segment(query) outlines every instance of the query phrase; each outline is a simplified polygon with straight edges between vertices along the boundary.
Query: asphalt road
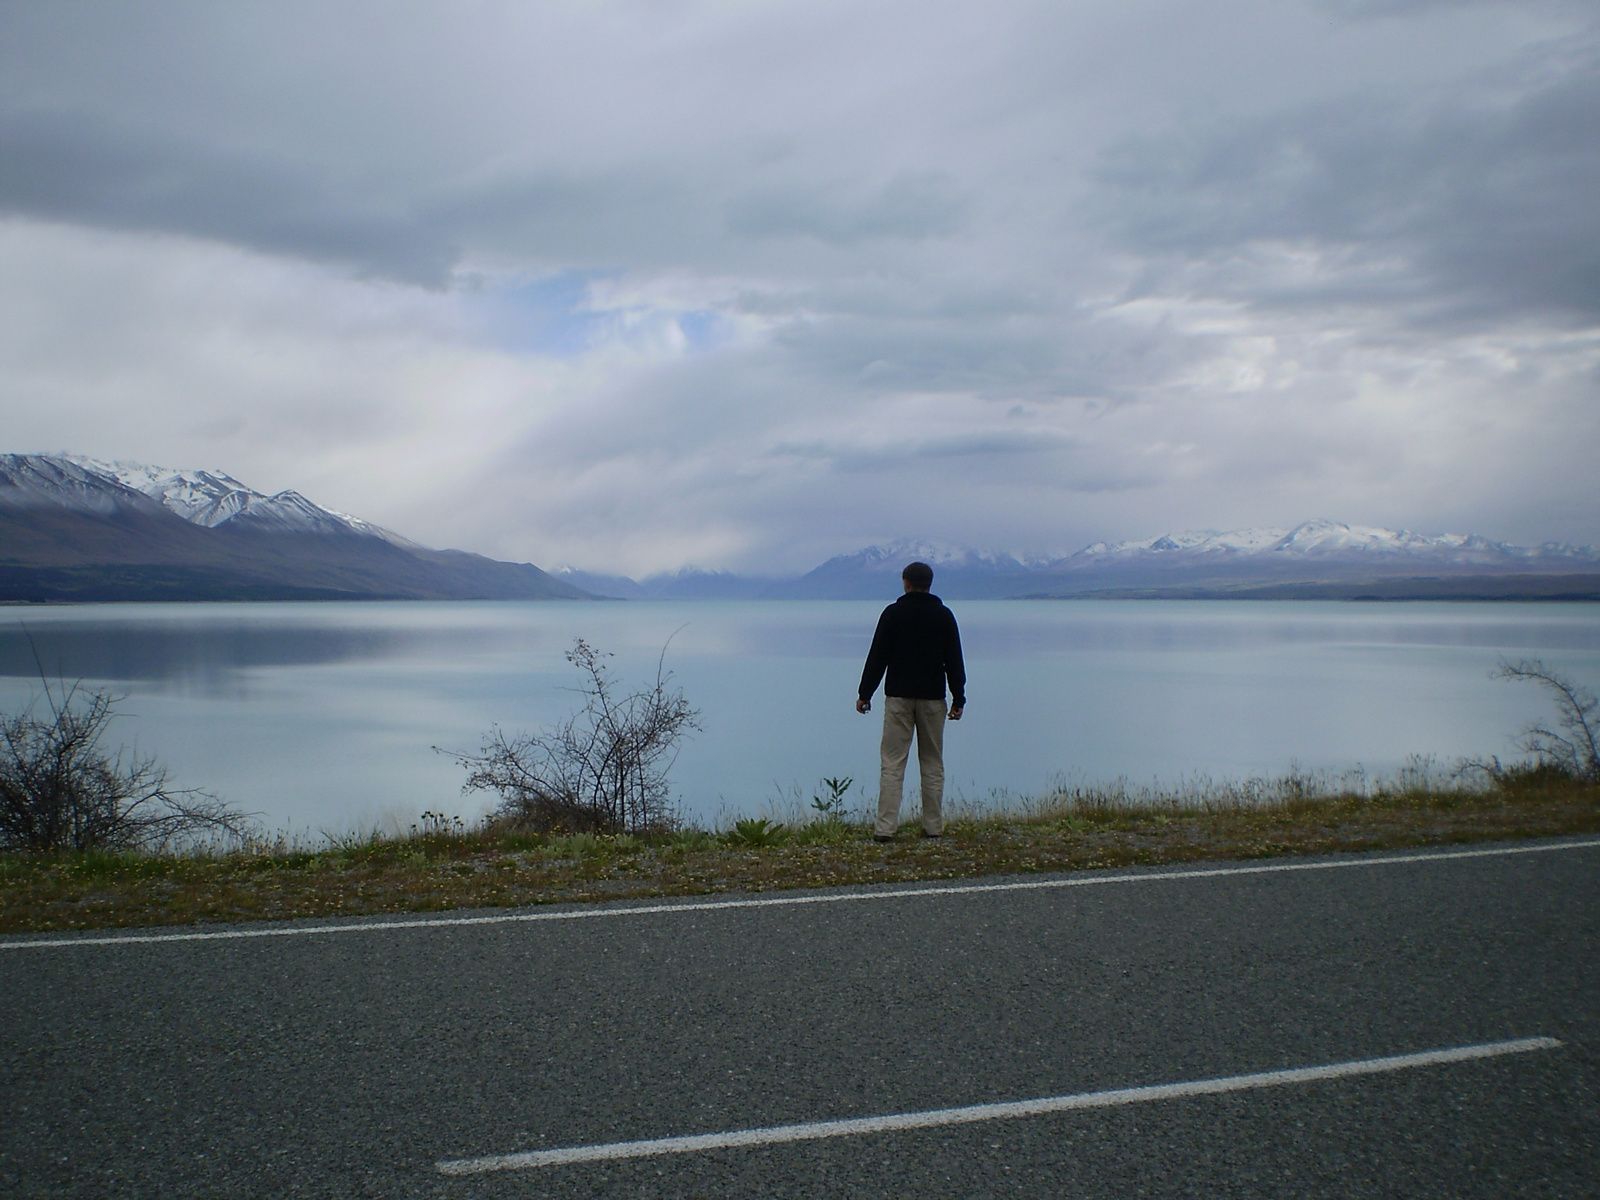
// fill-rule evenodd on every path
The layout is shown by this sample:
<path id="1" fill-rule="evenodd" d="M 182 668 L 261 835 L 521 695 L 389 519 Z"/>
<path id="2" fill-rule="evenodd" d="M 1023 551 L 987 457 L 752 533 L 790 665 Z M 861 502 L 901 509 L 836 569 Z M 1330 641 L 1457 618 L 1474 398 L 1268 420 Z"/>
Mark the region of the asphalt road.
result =
<path id="1" fill-rule="evenodd" d="M 607 918 L 366 931 L 346 934 L 0 950 L 0 1196 L 242 1196 L 864 1196 L 1600 1196 L 1600 846 L 1438 861 L 724 910 L 684 909 Z M 935 1109 L 1310 1066 L 1533 1036 L 1560 1038 L 1558 1049 L 1377 1075 L 920 1130 L 463 1176 L 442 1175 L 438 1163 L 484 1155 Z"/>

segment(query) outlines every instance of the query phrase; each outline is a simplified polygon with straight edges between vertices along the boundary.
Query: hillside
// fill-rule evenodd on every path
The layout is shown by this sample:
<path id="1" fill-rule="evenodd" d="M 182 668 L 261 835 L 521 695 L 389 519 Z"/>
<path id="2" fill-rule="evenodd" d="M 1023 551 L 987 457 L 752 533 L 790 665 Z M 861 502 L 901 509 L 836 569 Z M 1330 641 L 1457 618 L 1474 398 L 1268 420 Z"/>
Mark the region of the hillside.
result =
<path id="1" fill-rule="evenodd" d="M 514 599 L 587 598 L 587 593 L 528 564 L 501 562 L 461 551 L 428 549 L 369 523 L 319 507 L 294 491 L 263 495 L 222 473 L 176 471 L 66 456 L 0 455 L 0 601 L 67 601 L 371 599 Z"/>

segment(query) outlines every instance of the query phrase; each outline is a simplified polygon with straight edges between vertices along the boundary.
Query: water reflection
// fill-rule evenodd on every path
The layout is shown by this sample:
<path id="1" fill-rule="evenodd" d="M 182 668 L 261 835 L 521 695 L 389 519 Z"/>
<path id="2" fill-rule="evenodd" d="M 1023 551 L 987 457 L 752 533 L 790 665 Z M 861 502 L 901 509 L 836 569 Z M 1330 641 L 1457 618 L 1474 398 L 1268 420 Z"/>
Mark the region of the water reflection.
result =
<path id="1" fill-rule="evenodd" d="M 192 628 L 175 625 L 126 623 L 53 624 L 43 629 L 0 628 L 0 675 L 17 677 L 82 678 L 113 681 L 220 680 L 231 672 L 255 667 L 306 665 L 378 658 L 407 652 L 416 637 L 397 630 L 324 627 L 283 628 L 259 623 Z"/>
<path id="2" fill-rule="evenodd" d="M 265 667 L 307 666 L 376 660 L 473 659 L 566 647 L 572 636 L 586 635 L 624 653 L 670 648 L 671 656 L 845 658 L 864 654 L 878 606 L 853 602 L 702 603 L 698 604 L 457 604 L 143 605 L 0 609 L 0 677 L 76 679 L 223 684 L 230 674 Z M 986 602 L 957 603 L 969 655 L 1027 659 L 1046 653 L 1085 651 L 1173 652 L 1242 650 L 1275 645 L 1454 646 L 1537 652 L 1600 650 L 1600 614 L 1594 605 L 1366 605 L 1307 602 Z"/>
<path id="3" fill-rule="evenodd" d="M 49 677 L 110 684 L 126 694 L 120 735 L 163 757 L 185 784 L 213 789 L 279 827 L 345 829 L 387 817 L 411 822 L 424 807 L 475 816 L 481 801 L 459 796 L 460 772 L 430 747 L 471 748 L 490 724 L 532 729 L 570 713 L 576 679 L 561 654 L 578 635 L 615 654 L 612 664 L 625 683 L 646 683 L 670 640 L 666 664 L 704 715 L 704 731 L 685 747 L 673 776 L 690 813 L 750 812 L 827 774 L 875 780 L 876 725 L 852 712 L 851 698 L 880 604 L 851 602 L 549 603 L 130 605 L 0 609 L 0 706 L 10 710 L 38 690 L 38 657 Z M 1415 752 L 1452 756 L 1508 752 L 1510 734 L 1539 712 L 1540 696 L 1487 678 L 1499 657 L 1544 656 L 1593 686 L 1600 681 L 1600 605 L 1370 605 L 1309 602 L 986 602 L 957 604 L 969 657 L 971 708 L 948 744 L 951 794 L 980 796 L 995 788 L 1033 793 L 1059 773 L 1092 779 L 1276 773 L 1290 766 L 1388 769 Z"/>

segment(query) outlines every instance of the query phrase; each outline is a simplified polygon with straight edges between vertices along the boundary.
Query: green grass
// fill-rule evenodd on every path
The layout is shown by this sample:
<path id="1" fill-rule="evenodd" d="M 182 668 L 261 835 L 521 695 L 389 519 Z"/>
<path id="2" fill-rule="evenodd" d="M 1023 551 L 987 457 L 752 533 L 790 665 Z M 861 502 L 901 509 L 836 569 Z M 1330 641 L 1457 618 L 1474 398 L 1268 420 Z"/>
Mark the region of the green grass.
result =
<path id="1" fill-rule="evenodd" d="M 919 840 L 914 818 L 891 845 L 874 844 L 866 813 L 804 811 L 798 804 L 718 830 L 687 826 L 650 835 L 545 835 L 494 825 L 472 828 L 439 817 L 400 835 L 350 835 L 315 847 L 278 841 L 178 855 L 94 852 L 56 856 L 0 854 L 0 930 L 14 932 L 312 917 L 861 884 L 1449 844 L 1495 839 L 1600 832 L 1600 788 L 1544 766 L 1452 775 L 1419 761 L 1390 781 L 1372 781 L 1358 773 L 1237 781 L 1188 780 L 1177 786 L 1061 785 L 1037 797 L 998 793 L 949 803 L 943 840 Z"/>

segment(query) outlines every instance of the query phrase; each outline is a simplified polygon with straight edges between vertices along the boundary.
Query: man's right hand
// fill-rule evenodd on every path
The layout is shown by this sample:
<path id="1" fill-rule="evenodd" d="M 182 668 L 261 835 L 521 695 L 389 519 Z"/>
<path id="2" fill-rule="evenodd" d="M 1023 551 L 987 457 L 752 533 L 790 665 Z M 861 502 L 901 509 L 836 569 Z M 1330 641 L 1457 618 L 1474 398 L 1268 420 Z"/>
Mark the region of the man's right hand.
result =
<path id="1" fill-rule="evenodd" d="M 856 711 L 860 714 L 865 714 L 870 712 L 871 707 L 870 700 L 865 699 L 858 697 L 856 701 Z"/>

